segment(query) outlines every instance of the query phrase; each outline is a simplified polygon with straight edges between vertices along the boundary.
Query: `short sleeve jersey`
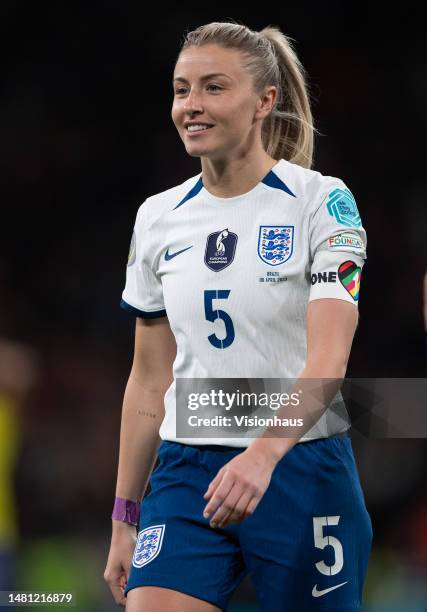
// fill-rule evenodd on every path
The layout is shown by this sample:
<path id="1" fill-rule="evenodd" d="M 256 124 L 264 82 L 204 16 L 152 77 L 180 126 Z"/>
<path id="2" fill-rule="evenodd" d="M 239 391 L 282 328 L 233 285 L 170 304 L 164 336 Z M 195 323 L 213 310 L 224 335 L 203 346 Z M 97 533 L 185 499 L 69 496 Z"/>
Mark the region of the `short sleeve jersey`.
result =
<path id="1" fill-rule="evenodd" d="M 165 416 L 158 433 L 162 439 L 191 444 L 219 444 L 238 447 L 249 446 L 256 438 L 180 438 L 176 436 L 176 382 L 178 378 L 270 378 L 297 379 L 305 366 L 307 350 L 306 333 L 306 309 L 309 301 L 325 298 L 344 300 L 358 307 L 361 272 L 366 258 L 366 236 L 353 195 L 342 180 L 280 159 L 257 185 L 247 193 L 228 198 L 215 197 L 204 187 L 201 173 L 170 189 L 147 198 L 138 210 L 131 242 L 121 306 L 138 317 L 154 317 L 167 316 L 177 344 L 177 353 L 173 366 L 173 381 L 165 395 Z M 341 433 L 349 428 L 348 414 L 329 413 L 330 406 L 316 425 L 316 430 L 309 430 L 300 441 Z"/>

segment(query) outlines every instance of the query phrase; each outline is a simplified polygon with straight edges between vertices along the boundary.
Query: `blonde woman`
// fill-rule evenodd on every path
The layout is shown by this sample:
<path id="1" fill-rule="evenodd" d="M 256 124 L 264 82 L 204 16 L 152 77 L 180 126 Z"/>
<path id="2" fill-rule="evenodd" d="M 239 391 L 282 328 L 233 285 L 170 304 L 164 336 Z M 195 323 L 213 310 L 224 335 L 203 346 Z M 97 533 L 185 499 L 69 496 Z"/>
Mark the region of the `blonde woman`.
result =
<path id="1" fill-rule="evenodd" d="M 209 23 L 187 33 L 174 68 L 172 118 L 188 155 L 201 159 L 201 172 L 177 186 L 147 198 L 137 211 L 121 305 L 136 317 L 134 360 L 124 397 L 111 547 L 104 576 L 118 604 L 125 605 L 128 612 L 162 611 L 209 612 L 225 609 L 238 584 L 249 573 L 263 611 L 359 610 L 372 538 L 371 521 L 365 505 L 348 432 L 348 414 L 331 409 L 337 388 L 309 428 L 293 423 L 292 435 L 277 435 L 277 427 L 258 436 L 211 436 L 202 425 L 192 435 L 177 437 L 177 384 L 188 379 L 296 379 L 300 388 L 306 380 L 343 380 L 357 323 L 360 275 L 366 256 L 366 237 L 353 195 L 341 179 L 312 170 L 314 130 L 304 70 L 288 38 L 275 26 L 257 32 L 233 21 Z M 140 504 L 149 481 L 152 489 Z"/>

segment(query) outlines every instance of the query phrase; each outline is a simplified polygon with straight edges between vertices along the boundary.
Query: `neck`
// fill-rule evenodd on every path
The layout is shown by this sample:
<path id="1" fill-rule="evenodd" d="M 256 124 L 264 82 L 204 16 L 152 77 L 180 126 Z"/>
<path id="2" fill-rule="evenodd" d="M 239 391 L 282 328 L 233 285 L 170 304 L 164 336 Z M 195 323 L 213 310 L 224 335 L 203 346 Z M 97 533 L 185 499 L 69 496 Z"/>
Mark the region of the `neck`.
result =
<path id="1" fill-rule="evenodd" d="M 249 191 L 256 186 L 277 163 L 278 161 L 263 152 L 261 156 L 246 157 L 238 159 L 226 160 L 213 160 L 202 157 L 201 161 L 202 167 L 202 180 L 205 187 L 212 195 L 220 197 L 234 197 L 240 195 Z"/>

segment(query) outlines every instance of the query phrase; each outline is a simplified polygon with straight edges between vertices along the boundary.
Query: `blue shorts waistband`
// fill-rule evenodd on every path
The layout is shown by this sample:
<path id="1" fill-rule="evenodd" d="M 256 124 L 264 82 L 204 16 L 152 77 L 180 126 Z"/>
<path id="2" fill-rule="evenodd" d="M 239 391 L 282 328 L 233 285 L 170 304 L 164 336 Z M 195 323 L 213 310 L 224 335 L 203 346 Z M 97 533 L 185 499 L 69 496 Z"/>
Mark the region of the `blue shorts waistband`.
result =
<path id="1" fill-rule="evenodd" d="M 244 446 L 240 447 L 224 445 L 208 444 L 191 444 L 168 440 L 163 440 L 161 444 L 171 445 L 175 445 L 184 448 L 193 448 L 197 450 L 204 450 L 224 452 L 232 452 L 243 451 L 248 447 Z M 310 445 L 317 442 L 331 439 L 342 438 L 348 438 L 349 434 L 348 430 L 339 434 L 335 434 L 327 437 L 312 439 L 314 440 L 308 440 L 300 443 L 306 445 Z"/>

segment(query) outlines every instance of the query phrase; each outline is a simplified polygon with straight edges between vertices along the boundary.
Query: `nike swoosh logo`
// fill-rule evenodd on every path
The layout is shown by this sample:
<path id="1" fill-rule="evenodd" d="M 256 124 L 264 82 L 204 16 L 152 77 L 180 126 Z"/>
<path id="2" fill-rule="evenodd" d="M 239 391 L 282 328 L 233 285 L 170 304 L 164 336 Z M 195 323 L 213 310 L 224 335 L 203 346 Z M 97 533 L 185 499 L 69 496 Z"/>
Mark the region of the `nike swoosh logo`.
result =
<path id="1" fill-rule="evenodd" d="M 185 248 L 181 250 L 171 254 L 170 255 L 167 248 L 167 252 L 166 250 L 164 257 L 166 261 L 168 261 L 172 259 L 178 255 L 191 248 L 192 248 L 193 245 L 190 246 Z"/>
<path id="2" fill-rule="evenodd" d="M 322 590 L 317 590 L 317 584 L 314 585 L 312 592 L 312 596 L 315 597 L 320 597 L 346 584 L 348 581 L 342 583 L 326 589 Z"/>

